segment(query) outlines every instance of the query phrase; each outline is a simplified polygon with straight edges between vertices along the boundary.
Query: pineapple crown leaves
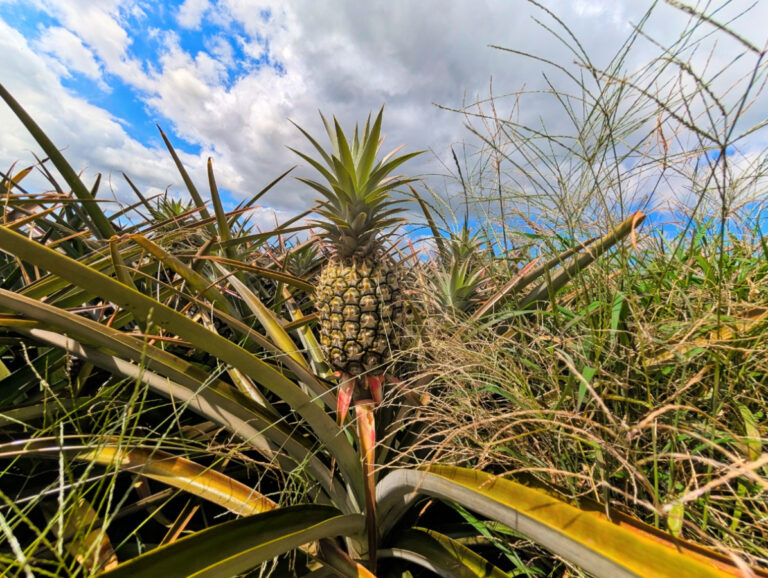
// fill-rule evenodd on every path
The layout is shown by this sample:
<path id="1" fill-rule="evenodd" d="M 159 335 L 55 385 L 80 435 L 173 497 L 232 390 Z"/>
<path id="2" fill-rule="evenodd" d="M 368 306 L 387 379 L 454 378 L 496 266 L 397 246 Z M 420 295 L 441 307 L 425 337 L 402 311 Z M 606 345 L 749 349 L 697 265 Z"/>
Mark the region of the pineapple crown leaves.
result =
<path id="1" fill-rule="evenodd" d="M 390 174 L 406 161 L 418 155 L 422 151 L 396 156 L 403 147 L 398 147 L 377 162 L 376 158 L 382 143 L 381 130 L 383 106 L 373 123 L 369 114 L 361 134 L 356 124 L 351 144 L 335 116 L 332 123 L 320 113 L 333 150 L 328 152 L 306 131 L 294 123 L 319 153 L 321 161 L 297 150 L 291 149 L 320 173 L 328 184 L 305 178 L 297 178 L 321 194 L 317 214 L 323 219 L 312 223 L 323 230 L 323 236 L 334 245 L 343 257 L 366 254 L 374 248 L 377 233 L 403 221 L 395 216 L 403 210 L 399 205 L 402 201 L 392 199 L 390 191 L 417 179 Z"/>
<path id="2" fill-rule="evenodd" d="M 474 268 L 469 261 L 453 260 L 447 269 L 439 269 L 432 283 L 436 290 L 437 299 L 443 309 L 451 309 L 465 313 L 469 311 L 477 298 L 478 292 L 486 280 L 484 268 Z"/>

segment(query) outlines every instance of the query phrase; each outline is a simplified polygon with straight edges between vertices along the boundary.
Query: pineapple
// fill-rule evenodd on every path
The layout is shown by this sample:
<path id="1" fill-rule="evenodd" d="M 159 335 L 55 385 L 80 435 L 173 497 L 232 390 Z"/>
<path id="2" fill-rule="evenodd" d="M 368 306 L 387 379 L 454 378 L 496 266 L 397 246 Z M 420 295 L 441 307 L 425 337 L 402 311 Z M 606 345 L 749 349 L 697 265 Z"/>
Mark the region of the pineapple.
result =
<path id="1" fill-rule="evenodd" d="M 360 454 L 365 480 L 365 503 L 369 561 L 376 568 L 377 532 L 375 505 L 375 429 L 374 406 L 381 401 L 383 383 L 398 381 L 386 373 L 392 350 L 398 347 L 403 316 L 399 267 L 385 249 L 386 230 L 403 220 L 397 216 L 402 210 L 389 191 L 414 180 L 390 174 L 400 165 L 418 153 L 396 156 L 397 150 L 376 161 L 381 144 L 382 107 L 371 127 L 369 115 L 361 136 L 356 125 L 351 146 L 335 118 L 332 126 L 321 114 L 333 148 L 330 155 L 305 131 L 298 127 L 319 153 L 325 164 L 294 150 L 320 173 L 328 184 L 308 179 L 299 179 L 322 195 L 317 212 L 322 219 L 315 222 L 332 253 L 321 272 L 314 297 L 320 320 L 320 346 L 339 380 L 337 403 L 337 422 L 342 425 L 350 405 L 354 403 Z"/>
<path id="2" fill-rule="evenodd" d="M 317 150 L 325 165 L 303 153 L 293 150 L 323 175 L 327 184 L 308 179 L 299 179 L 322 195 L 317 213 L 322 217 L 314 223 L 321 231 L 321 236 L 331 249 L 332 255 L 321 272 L 314 297 L 320 320 L 320 344 L 330 364 L 339 375 L 354 379 L 364 373 L 383 374 L 392 352 L 398 346 L 403 316 L 399 266 L 385 250 L 385 230 L 402 221 L 397 215 L 403 210 L 389 192 L 415 179 L 390 175 L 399 166 L 419 152 L 396 156 L 397 149 L 376 162 L 381 143 L 382 107 L 372 125 L 370 114 L 360 136 L 356 125 L 351 146 L 335 117 L 332 125 L 321 115 L 334 149 L 330 155 L 305 131 L 297 126 Z"/>

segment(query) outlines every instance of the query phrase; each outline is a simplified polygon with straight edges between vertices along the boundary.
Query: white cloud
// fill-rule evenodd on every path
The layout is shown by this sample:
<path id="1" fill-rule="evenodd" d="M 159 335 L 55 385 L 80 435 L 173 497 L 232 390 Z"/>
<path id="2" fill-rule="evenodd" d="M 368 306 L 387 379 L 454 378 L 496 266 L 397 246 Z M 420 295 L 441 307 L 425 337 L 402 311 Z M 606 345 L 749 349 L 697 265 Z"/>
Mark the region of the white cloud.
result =
<path id="1" fill-rule="evenodd" d="M 60 84 L 60 80 L 49 60 L 37 54 L 22 35 L 0 19 L 0 52 L 5 56 L 2 83 L 31 115 L 56 145 L 63 149 L 71 165 L 77 170 L 85 169 L 84 177 L 85 183 L 92 182 L 96 172 L 104 172 L 104 183 L 111 181 L 115 195 L 125 200 L 132 199 L 132 194 L 120 175 L 124 170 L 149 194 L 162 191 L 166 186 L 177 181 L 173 164 L 165 151 L 148 147 L 129 137 L 119 120 L 104 110 L 72 94 Z M 22 167 L 35 161 L 28 151 L 39 153 L 39 147 L 11 111 L 2 103 L 0 107 L 0 125 L 3 129 L 0 145 L 0 165 L 4 170 L 18 160 Z M 203 166 L 201 158 L 182 154 L 184 161 L 192 167 Z M 38 177 L 36 184 L 46 189 L 51 188 Z M 103 184 L 101 196 L 111 196 L 111 192 L 104 192 L 107 187 Z M 25 183 L 33 182 L 33 177 L 28 177 Z"/>
<path id="2" fill-rule="evenodd" d="M 93 80 L 101 81 L 101 70 L 91 50 L 87 48 L 77 36 L 68 30 L 60 27 L 50 27 L 45 29 L 36 47 L 43 52 L 53 55 L 64 64 L 71 71 L 78 72 Z M 106 85 L 102 84 L 102 89 L 106 89 Z"/>
<path id="3" fill-rule="evenodd" d="M 228 68 L 234 67 L 236 64 L 232 44 L 225 37 L 218 35 L 206 41 L 206 47 L 211 56 Z M 239 39 L 235 39 L 236 43 Z"/>
<path id="4" fill-rule="evenodd" d="M 182 28 L 195 29 L 199 27 L 204 14 L 210 9 L 210 4 L 209 0 L 185 0 L 178 12 L 177 17 L 177 21 Z"/>
<path id="5" fill-rule="evenodd" d="M 219 186 L 246 197 L 297 161 L 285 145 L 309 149 L 288 119 L 293 119 L 319 137 L 324 136 L 316 111 L 338 115 L 346 127 L 386 102 L 385 127 L 388 148 L 407 142 L 408 150 L 432 148 L 448 165 L 450 144 L 467 138 L 463 116 L 433 107 L 433 103 L 455 107 L 487 95 L 491 75 L 496 95 L 546 86 L 542 73 L 562 87 L 569 87 L 564 77 L 537 61 L 487 47 L 496 44 L 546 57 L 571 67 L 575 57 L 563 44 L 530 20 L 532 15 L 551 23 L 545 14 L 526 1 L 446 2 L 435 0 L 368 3 L 346 0 L 329 5 L 315 1 L 187 0 L 171 15 L 181 27 L 206 31 L 204 24 L 220 26 L 204 41 L 205 51 L 186 52 L 174 31 L 160 30 L 150 17 L 153 8 L 170 10 L 163 4 L 150 5 L 148 0 L 33 0 L 61 23 L 59 28 L 48 30 L 40 46 L 82 74 L 110 73 L 138 90 L 138 95 L 161 124 L 204 149 L 200 155 L 187 157 L 191 167 L 201 171 L 208 153 L 215 157 Z M 120 162 L 139 169 L 160 188 L 177 180 L 163 150 L 150 149 L 128 138 L 117 120 L 71 95 L 65 102 L 34 89 L 42 84 L 17 73 L 15 85 L 35 117 L 44 117 L 76 160 L 94 168 L 115 168 Z M 569 25 L 597 66 L 606 66 L 650 3 L 633 0 L 552 0 L 545 3 Z M 535 94 L 521 100 L 520 122 L 536 124 L 541 117 L 553 129 L 570 129 L 558 103 Z M 688 18 L 667 6 L 660 6 L 646 28 L 665 43 L 675 38 Z M 294 184 L 287 184 L 266 199 L 285 211 L 307 207 L 313 194 Z M 702 49 L 690 55 L 692 64 L 700 68 L 709 59 L 712 72 L 738 54 L 736 43 L 722 39 L 713 55 Z M 739 31 L 762 47 L 767 38 L 761 24 L 768 18 L 768 5 L 759 4 L 748 18 L 738 22 Z M 133 38 L 140 33 L 164 38 L 163 48 L 152 60 L 142 61 L 131 53 Z M 38 72 L 54 87 L 64 73 L 25 46 L 22 61 L 35 61 Z M 629 71 L 658 53 L 658 48 L 642 39 L 625 64 Z M 422 173 L 445 172 L 438 161 L 425 154 L 406 169 Z M 269 56 L 281 69 L 237 62 L 235 46 L 253 61 Z M 61 117 L 63 106 L 70 106 L 85 127 L 80 134 Z M 9 158 L 18 142 L 5 137 L 1 160 Z M 498 101 L 502 117 L 512 109 L 512 99 Z M 735 13 L 750 1 L 738 0 L 723 8 Z M 142 27 L 131 29 L 126 19 L 141 16 Z M 748 113 L 759 120 L 765 109 L 757 104 Z M 13 69 L 17 64 L 6 57 L 1 67 Z"/>
<path id="6" fill-rule="evenodd" d="M 40 7 L 59 20 L 62 25 L 79 37 L 84 44 L 88 46 L 103 64 L 107 72 L 114 74 L 128 84 L 143 90 L 151 89 L 151 82 L 140 61 L 129 56 L 129 49 L 133 41 L 123 22 L 125 16 L 129 14 L 143 14 L 140 0 L 103 0 L 99 2 L 88 0 L 34 0 Z"/>

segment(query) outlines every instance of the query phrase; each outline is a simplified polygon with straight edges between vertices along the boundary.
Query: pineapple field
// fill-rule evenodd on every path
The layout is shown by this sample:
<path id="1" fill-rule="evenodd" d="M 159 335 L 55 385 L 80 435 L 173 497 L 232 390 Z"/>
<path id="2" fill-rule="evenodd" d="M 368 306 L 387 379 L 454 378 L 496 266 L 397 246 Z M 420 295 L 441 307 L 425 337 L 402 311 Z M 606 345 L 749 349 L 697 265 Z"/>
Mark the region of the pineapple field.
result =
<path id="1" fill-rule="evenodd" d="M 539 576 L 768 577 L 768 435 L 768 219 L 765 215 L 767 147 L 738 159 L 746 138 L 765 143 L 768 108 L 753 125 L 748 114 L 765 104 L 766 50 L 738 37 L 742 59 L 754 62 L 750 75 L 718 94 L 713 79 L 689 67 L 690 35 L 637 70 L 626 68 L 640 26 L 606 67 L 595 66 L 563 23 L 558 38 L 571 48 L 583 75 L 549 91 L 574 124 L 568 136 L 500 115 L 497 96 L 445 113 L 465 115 L 468 145 L 455 147 L 445 177 L 455 186 L 449 194 L 409 169 L 428 153 L 384 141 L 389 104 L 349 127 L 321 112 L 324 135 L 295 124 L 305 146 L 292 149 L 303 173 L 284 167 L 253 186 L 253 195 L 229 209 L 210 159 L 205 183 L 195 182 L 167 134 L 159 133 L 185 187 L 182 195 L 147 195 L 125 169 L 121 177 L 135 195 L 131 205 L 107 200 L 101 175 L 89 182 L 0 78 L 0 98 L 36 141 L 35 159 L 0 171 L 3 206 L 0 242 L 0 564 L 3 576 L 181 577 L 186 576 L 506 577 Z M 290 182 L 307 190 L 315 205 L 266 229 L 253 223 L 253 210 Z M 642 192 L 647 188 L 679 190 L 675 204 L 652 206 Z M 734 37 L 728 26 L 683 5 L 696 25 Z"/>

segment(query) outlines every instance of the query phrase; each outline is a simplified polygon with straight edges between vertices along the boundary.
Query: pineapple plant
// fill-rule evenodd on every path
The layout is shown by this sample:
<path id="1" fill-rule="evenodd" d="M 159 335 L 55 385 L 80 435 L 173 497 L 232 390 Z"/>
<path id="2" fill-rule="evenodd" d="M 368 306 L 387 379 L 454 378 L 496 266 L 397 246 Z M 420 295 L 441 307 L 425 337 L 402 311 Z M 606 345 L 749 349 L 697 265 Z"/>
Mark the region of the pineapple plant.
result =
<path id="1" fill-rule="evenodd" d="M 415 179 L 392 174 L 401 164 L 421 153 L 415 152 L 397 156 L 398 148 L 376 162 L 381 145 L 382 107 L 372 124 L 370 114 L 360 135 L 356 125 L 352 142 L 348 140 L 334 116 L 332 125 L 321 115 L 333 148 L 330 154 L 305 130 L 297 126 L 320 154 L 322 163 L 299 151 L 292 149 L 320 173 L 327 183 L 305 178 L 298 179 L 322 195 L 317 212 L 320 218 L 312 224 L 321 230 L 319 235 L 330 249 L 331 256 L 321 271 L 314 295 L 316 309 L 319 313 L 320 344 L 327 359 L 348 390 L 364 375 L 366 388 L 377 402 L 381 394 L 379 385 L 400 339 L 403 316 L 401 283 L 402 273 L 398 264 L 386 251 L 387 230 L 403 221 L 398 215 L 403 210 L 399 201 L 390 196 L 391 191 Z M 340 406 L 344 401 L 349 402 L 348 396 L 340 395 Z"/>
<path id="2" fill-rule="evenodd" d="M 298 179 L 321 194 L 317 211 L 320 218 L 314 222 L 331 253 L 319 276 L 314 295 L 315 306 L 319 313 L 320 345 L 339 382 L 337 401 L 337 423 L 342 425 L 350 405 L 354 401 L 360 454 L 365 480 L 365 506 L 369 556 L 372 566 L 376 565 L 377 533 L 374 466 L 375 431 L 374 406 L 382 401 L 382 385 L 387 381 L 398 381 L 386 374 L 392 352 L 398 348 L 404 318 L 401 286 L 401 269 L 386 249 L 387 230 L 402 222 L 400 202 L 391 196 L 391 191 L 415 179 L 392 174 L 395 169 L 420 153 L 415 152 L 397 156 L 398 148 L 376 161 L 381 145 L 382 106 L 373 124 L 369 115 L 361 134 L 356 126 L 351 144 L 334 116 L 332 124 L 320 113 L 333 148 L 330 154 L 305 130 L 296 125 L 320 154 L 322 163 L 299 151 L 292 149 L 320 173 L 327 183 L 304 178 Z"/>
<path id="3" fill-rule="evenodd" d="M 346 435 L 316 401 L 332 405 L 326 381 L 314 373 L 289 333 L 308 328 L 263 305 L 277 301 L 272 280 L 282 283 L 285 309 L 312 287 L 267 257 L 266 240 L 285 230 L 247 235 L 240 208 L 224 214 L 209 162 L 209 179 L 216 218 L 185 219 L 184 233 L 205 243 L 197 251 L 169 252 L 181 233 L 178 226 L 148 220 L 115 234 L 117 214 L 107 215 L 92 199 L 98 187 L 87 187 L 33 120 L 0 84 L 0 95 L 32 133 L 65 181 L 54 188 L 81 194 L 86 228 L 76 236 L 65 207 L 38 209 L 0 224 L 0 427 L 2 435 L 0 485 L 4 498 L 0 574 L 143 576 L 234 575 L 272 571 L 274 576 L 380 576 L 432 571 L 447 576 L 504 576 L 513 569 L 508 560 L 487 556 L 485 523 L 528 537 L 597 576 L 724 576 L 752 571 L 746 565 L 623 516 L 608 517 L 600 506 L 568 504 L 552 491 L 515 482 L 508 475 L 433 463 L 412 451 L 413 431 L 399 426 L 388 443 L 404 456 L 402 463 L 381 459 L 378 480 L 372 475 L 373 424 L 370 401 L 358 397 L 358 439 Z M 379 145 L 380 115 L 346 153 L 337 124 L 331 139 L 338 154 L 323 156 L 343 182 L 352 173 L 334 166 L 348 155 L 357 183 L 369 164 L 370 194 L 356 205 L 351 195 L 363 190 L 329 183 L 333 195 L 320 210 L 328 228 L 338 225 L 338 247 L 369 246 L 360 252 L 337 248 L 324 273 L 365 293 L 363 281 L 350 282 L 364 265 L 377 302 L 374 312 L 392 323 L 379 327 L 391 344 L 368 369 L 365 356 L 330 359 L 336 370 L 368 385 L 382 382 L 401 319 L 389 276 L 399 283 L 398 265 L 386 256 L 384 230 L 397 222 L 398 205 L 387 194 L 406 178 L 387 176 L 411 155 L 386 157 L 373 167 Z M 26 171 L 0 179 L 10 210 L 28 207 L 28 193 L 18 186 Z M 458 505 L 483 519 L 453 527 L 427 507 Z M 477 316 L 542 274 L 534 269 L 509 283 L 472 314 Z M 594 245 L 579 264 L 581 269 L 630 231 L 632 218 Z M 106 303 L 117 313 L 92 319 L 88 314 Z M 415 420 L 424 421 L 420 407 L 402 407 Z M 364 457 L 361 469 L 354 446 Z"/>

